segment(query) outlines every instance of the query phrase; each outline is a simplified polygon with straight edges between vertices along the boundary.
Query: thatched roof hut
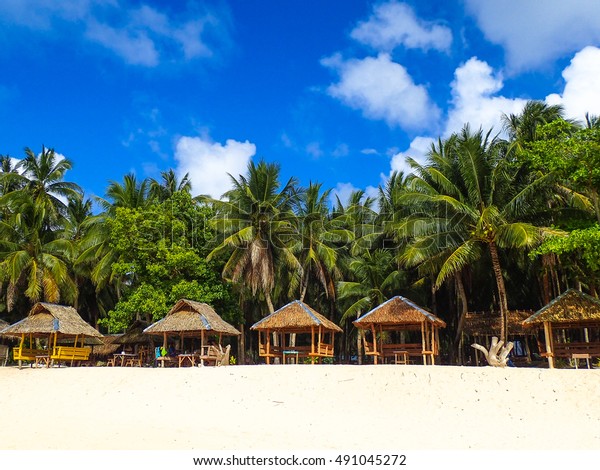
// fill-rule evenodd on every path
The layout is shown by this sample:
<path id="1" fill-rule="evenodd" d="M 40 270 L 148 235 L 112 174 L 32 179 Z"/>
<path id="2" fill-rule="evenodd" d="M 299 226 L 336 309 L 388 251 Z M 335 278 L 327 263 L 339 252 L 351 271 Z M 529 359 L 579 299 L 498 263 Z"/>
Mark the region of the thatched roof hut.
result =
<path id="1" fill-rule="evenodd" d="M 373 325 L 379 325 L 387 329 L 393 329 L 397 326 L 422 324 L 424 322 L 432 324 L 438 327 L 445 327 L 446 323 L 435 315 L 420 307 L 410 300 L 401 296 L 395 296 L 377 307 L 368 312 L 353 322 L 354 325 L 360 328 L 367 328 Z"/>
<path id="2" fill-rule="evenodd" d="M 0 319 L 0 333 L 6 328 L 10 325 L 9 323 L 4 320 Z"/>
<path id="3" fill-rule="evenodd" d="M 500 312 L 468 312 L 465 316 L 463 330 L 463 334 L 472 337 L 476 337 L 497 336 L 501 328 L 501 317 Z M 507 317 L 509 335 L 515 335 L 522 336 L 528 334 L 523 325 L 523 321 L 530 317 L 534 312 L 530 310 L 512 310 L 508 312 L 508 319 Z"/>
<path id="4" fill-rule="evenodd" d="M 334 358 L 334 334 L 343 331 L 340 327 L 301 301 L 296 300 L 287 304 L 250 327 L 259 332 L 259 355 L 265 358 L 268 365 L 272 358 L 281 359 L 285 362 L 287 353 L 294 355 L 295 363 L 300 358 L 309 358 L 312 363 L 319 362 L 323 358 Z M 310 334 L 310 346 L 300 346 L 296 343 L 295 334 Z M 271 342 L 271 334 L 278 338 L 277 342 Z M 286 345 L 286 335 L 288 340 Z"/>
<path id="5" fill-rule="evenodd" d="M 205 303 L 182 299 L 177 302 L 164 318 L 149 326 L 142 331 L 147 334 L 161 335 L 164 333 L 177 333 L 186 335 L 195 334 L 201 331 L 223 335 L 237 336 L 241 334 L 239 331 L 220 317 L 211 306 Z"/>
<path id="6" fill-rule="evenodd" d="M 20 336 L 24 335 L 39 336 L 46 336 L 52 334 L 67 336 L 92 337 L 99 338 L 103 336 L 95 329 L 83 320 L 76 310 L 72 307 L 42 302 L 38 302 L 32 308 L 27 317 L 3 330 L 2 334 L 6 336 Z"/>
<path id="7" fill-rule="evenodd" d="M 541 309 L 523 321 L 525 327 L 542 324 L 546 322 L 565 324 L 588 322 L 600 322 L 600 300 L 589 295 L 574 289 L 569 289 L 546 305 Z"/>
<path id="8" fill-rule="evenodd" d="M 273 313 L 251 326 L 251 330 L 284 330 L 287 332 L 310 332 L 313 327 L 321 327 L 325 330 L 339 332 L 343 331 L 340 327 L 316 311 L 306 304 L 298 300 L 296 300 L 282 307 Z"/>
<path id="9" fill-rule="evenodd" d="M 525 327 L 531 328 L 544 326 L 545 351 L 542 355 L 547 357 L 550 369 L 554 367 L 554 358 L 559 357 L 572 359 L 584 357 L 588 360 L 593 357 L 600 357 L 600 300 L 574 289 L 569 289 L 531 316 L 522 322 Z"/>
<path id="10" fill-rule="evenodd" d="M 408 362 L 408 356 L 421 356 L 425 365 L 429 357 L 431 365 L 435 363 L 435 356 L 439 354 L 438 348 L 439 342 L 438 329 L 446 327 L 446 323 L 435 315 L 419 306 L 412 301 L 401 296 L 395 296 L 357 319 L 353 323 L 361 332 L 366 355 L 373 356 L 375 365 L 380 357 L 384 358 L 394 356 L 394 361 L 398 358 L 397 351 L 406 351 L 403 359 L 404 363 Z M 421 343 L 383 343 L 383 331 L 409 332 L 414 331 L 420 331 Z M 372 338 L 370 343 L 366 337 L 365 331 L 370 331 Z M 379 341 L 376 339 L 379 333 Z"/>

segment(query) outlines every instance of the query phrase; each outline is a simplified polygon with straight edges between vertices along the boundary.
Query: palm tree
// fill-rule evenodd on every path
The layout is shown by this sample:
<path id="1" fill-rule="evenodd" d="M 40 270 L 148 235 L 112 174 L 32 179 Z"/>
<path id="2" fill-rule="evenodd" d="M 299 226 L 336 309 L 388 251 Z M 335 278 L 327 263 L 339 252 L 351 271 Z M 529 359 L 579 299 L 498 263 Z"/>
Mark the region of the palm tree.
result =
<path id="1" fill-rule="evenodd" d="M 543 194 L 546 177 L 541 177 L 528 180 L 518 177 L 520 169 L 506 159 L 506 143 L 491 135 L 491 130 L 484 134 L 482 130 L 473 133 L 467 124 L 461 132 L 430 152 L 427 163 L 423 166 L 411 161 L 415 175 L 410 181 L 410 189 L 401 198 L 402 202 L 413 206 L 415 213 L 397 226 L 399 237 L 413 237 L 402 259 L 413 266 L 425 262 L 435 262 L 439 268 L 435 282 L 436 288 L 480 259 L 485 247 L 489 253 L 497 288 L 498 302 L 502 318 L 500 336 L 506 342 L 508 301 L 500 257 L 500 249 L 523 249 L 530 248 L 537 244 L 548 230 L 529 223 L 539 206 L 533 202 L 536 196 Z M 423 215 L 416 212 L 421 209 Z"/>
<path id="2" fill-rule="evenodd" d="M 37 205 L 32 195 L 20 198 L 18 210 L 14 211 L 9 219 L 0 221 L 0 278 L 8 283 L 7 306 L 11 310 L 21 290 L 31 303 L 42 300 L 55 303 L 62 299 L 68 303 L 74 303 L 77 293 L 77 288 L 71 277 L 67 261 L 72 254 L 73 245 L 69 240 L 57 238 L 53 232 L 45 228 L 45 214 L 44 207 Z"/>
<path id="3" fill-rule="evenodd" d="M 525 144 L 537 140 L 537 132 L 539 127 L 543 125 L 562 118 L 564 110 L 562 105 L 549 105 L 541 101 L 530 100 L 525 105 L 520 114 L 502 115 L 502 121 L 504 129 L 508 134 L 511 144 L 511 149 L 518 151 L 523 150 Z"/>
<path id="4" fill-rule="evenodd" d="M 60 158 L 53 149 L 42 147 L 42 151 L 37 157 L 29 147 L 25 149 L 26 157 L 15 166 L 16 170 L 21 172 L 24 188 L 31 196 L 35 205 L 43 218 L 49 217 L 50 223 L 54 222 L 65 213 L 67 207 L 64 201 L 69 198 L 77 198 L 81 193 L 81 189 L 77 184 L 64 181 L 65 173 L 72 168 L 72 162 L 66 158 Z"/>
<path id="5" fill-rule="evenodd" d="M 228 258 L 223 270 L 223 276 L 235 283 L 241 283 L 255 295 L 260 292 L 264 297 L 270 313 L 274 312 L 272 293 L 275 283 L 275 275 L 278 265 L 286 265 L 293 276 L 301 277 L 301 266 L 293 251 L 293 246 L 297 233 L 297 220 L 292 210 L 298 198 L 297 183 L 293 177 L 282 187 L 279 181 L 280 167 L 276 164 L 270 164 L 262 161 L 257 164 L 250 162 L 246 176 L 240 175 L 237 179 L 230 175 L 234 187 L 224 195 L 224 200 L 212 200 L 217 211 L 214 221 L 218 234 L 222 238 L 208 256 L 209 260 L 227 252 Z"/>
<path id="6" fill-rule="evenodd" d="M 171 168 L 170 170 L 161 172 L 161 182 L 153 179 L 150 180 L 150 197 L 155 198 L 160 202 L 163 202 L 173 196 L 177 192 L 191 192 L 192 187 L 188 172 L 179 181 L 175 173 Z"/>
<path id="7" fill-rule="evenodd" d="M 97 198 L 104 210 L 110 214 L 114 214 L 117 207 L 122 207 L 134 209 L 146 207 L 149 203 L 149 192 L 150 182 L 146 179 L 139 182 L 133 172 L 125 175 L 122 184 L 111 180 L 106 192 L 107 199 Z"/>
<path id="8" fill-rule="evenodd" d="M 343 227 L 344 218 L 330 216 L 328 200 L 332 189 L 321 192 L 322 184 L 310 183 L 306 191 L 302 194 L 297 212 L 298 217 L 300 238 L 299 260 L 302 267 L 302 277 L 300 283 L 300 301 L 304 300 L 312 275 L 314 275 L 322 287 L 327 297 L 334 303 L 336 294 L 334 279 L 340 276 L 340 271 L 337 267 L 340 252 L 339 245 L 347 243 L 353 239 L 353 233 Z"/>

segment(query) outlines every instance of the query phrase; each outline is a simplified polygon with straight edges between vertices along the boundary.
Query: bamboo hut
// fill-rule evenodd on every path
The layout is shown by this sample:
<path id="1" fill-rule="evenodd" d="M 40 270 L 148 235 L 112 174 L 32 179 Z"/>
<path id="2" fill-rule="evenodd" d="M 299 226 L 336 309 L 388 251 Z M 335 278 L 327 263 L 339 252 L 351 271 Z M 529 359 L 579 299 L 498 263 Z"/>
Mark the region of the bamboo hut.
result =
<path id="1" fill-rule="evenodd" d="M 539 349 L 544 351 L 541 356 L 546 357 L 550 368 L 555 368 L 555 358 L 571 359 L 575 360 L 582 359 L 587 359 L 589 365 L 590 359 L 600 357 L 600 300 L 577 290 L 569 289 L 527 319 L 522 322 L 525 328 L 543 329 L 545 344 Z"/>
<path id="2" fill-rule="evenodd" d="M 84 344 L 91 338 L 95 340 L 102 337 L 100 333 L 82 319 L 76 310 L 72 307 L 41 302 L 37 302 L 32 308 L 27 317 L 3 330 L 1 334 L 5 336 L 20 337 L 19 346 L 13 348 L 13 358 L 19 361 L 20 367 L 23 360 L 36 363 L 41 362 L 48 366 L 55 361 L 64 362 L 87 361 L 92 349 Z M 67 346 L 63 344 L 70 344 L 73 346 Z"/>
<path id="3" fill-rule="evenodd" d="M 168 347 L 168 337 L 171 336 L 180 339 L 180 352 L 184 352 L 183 344 L 186 338 L 191 338 L 192 344 L 190 351 L 194 351 L 193 342 L 195 338 L 200 339 L 200 356 L 205 355 L 206 346 L 205 342 L 209 336 L 215 336 L 220 346 L 223 336 L 237 336 L 241 334 L 238 330 L 221 318 L 212 307 L 205 303 L 184 299 L 180 299 L 171 309 L 164 318 L 144 329 L 143 333 L 149 335 L 162 336 L 164 349 Z"/>
<path id="4" fill-rule="evenodd" d="M 271 359 L 280 358 L 285 362 L 291 358 L 297 363 L 299 359 L 309 358 L 311 363 L 320 362 L 324 358 L 334 358 L 334 334 L 343 332 L 340 327 L 301 301 L 295 300 L 254 324 L 250 329 L 258 331 L 259 356 L 266 358 L 267 365 L 271 363 Z"/>
<path id="5" fill-rule="evenodd" d="M 480 355 L 479 351 L 469 346 L 474 343 L 485 345 L 490 345 L 492 337 L 497 336 L 501 328 L 501 317 L 500 312 L 469 312 L 465 315 L 461 341 L 461 353 L 468 363 L 478 365 L 482 362 L 488 364 Z M 537 351 L 537 337 L 534 331 L 528 330 L 521 323 L 535 312 L 529 310 L 510 310 L 508 314 L 508 338 L 515 345 L 511 354 L 514 361 L 532 362 L 532 351 Z"/>
<path id="6" fill-rule="evenodd" d="M 422 357 L 423 364 L 435 364 L 435 356 L 439 355 L 439 329 L 447 326 L 444 321 L 420 307 L 410 300 L 399 295 L 390 299 L 357 319 L 353 323 L 359 330 L 366 355 L 372 356 L 376 365 L 381 357 L 384 362 L 393 358 L 395 363 L 408 363 L 411 357 Z M 370 333 L 371 341 L 369 341 L 367 333 Z"/>

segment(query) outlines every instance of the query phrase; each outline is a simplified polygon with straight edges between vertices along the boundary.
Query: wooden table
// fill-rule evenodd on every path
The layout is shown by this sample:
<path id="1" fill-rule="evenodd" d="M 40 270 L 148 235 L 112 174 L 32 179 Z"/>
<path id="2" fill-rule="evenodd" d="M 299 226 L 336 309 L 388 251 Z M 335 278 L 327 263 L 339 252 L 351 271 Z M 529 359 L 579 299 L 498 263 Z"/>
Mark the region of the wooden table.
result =
<path id="1" fill-rule="evenodd" d="M 46 367 L 50 367 L 50 359 L 49 355 L 36 355 L 35 358 L 35 363 L 36 367 L 40 366 L 40 364 L 43 368 L 44 364 Z"/>
<path id="2" fill-rule="evenodd" d="M 575 367 L 577 370 L 578 366 L 579 359 L 585 359 L 587 363 L 587 368 L 590 369 L 590 361 L 591 355 L 588 353 L 572 353 L 572 355 L 571 356 L 575 363 Z"/>
<path id="3" fill-rule="evenodd" d="M 193 354 L 180 354 L 176 357 L 178 357 L 178 366 L 180 367 L 184 367 L 186 362 L 188 362 L 193 368 L 196 364 L 196 359 L 197 355 Z"/>
<path id="4" fill-rule="evenodd" d="M 287 363 L 298 364 L 299 352 L 300 351 L 294 350 L 283 350 L 282 355 L 283 363 L 285 364 Z M 294 362 L 287 362 L 291 359 Z"/>
<path id="5" fill-rule="evenodd" d="M 115 353 L 117 354 L 113 354 L 114 360 L 114 365 L 123 367 L 126 363 L 126 360 L 129 359 L 138 358 L 138 354 L 128 353 Z"/>
<path id="6" fill-rule="evenodd" d="M 408 351 L 402 350 L 395 350 L 397 351 L 393 351 L 394 355 L 394 363 L 397 364 L 408 364 L 409 358 L 408 360 L 409 356 Z"/>

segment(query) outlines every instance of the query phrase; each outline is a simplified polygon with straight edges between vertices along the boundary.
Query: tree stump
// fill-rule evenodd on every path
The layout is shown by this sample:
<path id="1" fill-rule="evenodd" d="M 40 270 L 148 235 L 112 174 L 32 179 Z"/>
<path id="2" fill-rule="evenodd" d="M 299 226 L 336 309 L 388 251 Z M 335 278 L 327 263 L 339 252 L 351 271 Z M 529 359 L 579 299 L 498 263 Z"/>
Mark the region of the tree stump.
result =
<path id="1" fill-rule="evenodd" d="M 498 337 L 492 337 L 491 345 L 489 351 L 483 346 L 476 343 L 472 344 L 472 347 L 481 351 L 484 355 L 489 365 L 496 367 L 506 367 L 508 362 L 508 356 L 513 348 L 513 342 L 508 342 L 505 347 L 503 341 L 498 341 Z"/>

